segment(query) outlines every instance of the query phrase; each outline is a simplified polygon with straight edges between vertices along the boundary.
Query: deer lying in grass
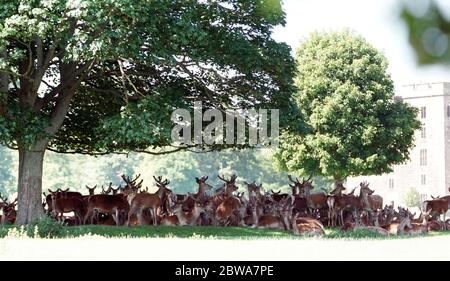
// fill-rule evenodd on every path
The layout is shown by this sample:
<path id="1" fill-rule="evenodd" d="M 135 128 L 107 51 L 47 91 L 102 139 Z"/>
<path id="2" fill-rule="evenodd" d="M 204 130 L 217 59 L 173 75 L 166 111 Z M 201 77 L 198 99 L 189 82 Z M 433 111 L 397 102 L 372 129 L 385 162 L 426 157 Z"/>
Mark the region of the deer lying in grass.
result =
<path id="1" fill-rule="evenodd" d="M 173 214 L 177 217 L 178 223 L 179 225 L 183 226 L 187 225 L 190 226 L 197 225 L 200 215 L 205 211 L 207 207 L 203 207 L 198 203 L 196 203 L 191 211 L 187 212 L 182 211 L 182 206 L 178 206 L 173 210 Z"/>
<path id="2" fill-rule="evenodd" d="M 356 209 L 353 213 L 353 216 L 355 220 L 355 222 L 348 222 L 344 224 L 341 228 L 342 232 L 343 231 L 366 230 L 367 231 L 373 232 L 382 235 L 389 235 L 389 231 L 377 225 L 375 226 L 368 225 L 370 226 L 364 225 L 362 224 L 359 216 L 358 215 Z"/>
<path id="3" fill-rule="evenodd" d="M 292 212 L 294 201 L 293 197 L 289 196 L 291 197 L 286 197 L 282 199 L 276 204 L 275 209 L 275 214 L 268 214 L 258 215 L 256 205 L 252 205 L 252 213 L 251 222 L 253 223 L 253 227 L 273 229 L 287 230 L 291 230 L 291 224 Z M 249 222 L 249 219 L 246 220 Z"/>
<path id="4" fill-rule="evenodd" d="M 423 219 L 422 223 L 414 223 L 410 221 L 412 221 L 412 217 L 408 215 L 400 223 L 398 227 L 398 235 L 414 235 L 427 234 L 428 232 L 428 226 L 429 212 L 425 212 L 427 213 L 423 213 Z"/>
<path id="5" fill-rule="evenodd" d="M 306 217 L 299 217 L 299 213 L 297 213 L 293 216 L 292 221 L 292 226 L 293 234 L 296 235 L 324 235 L 325 233 L 322 223 L 321 224 L 318 220 Z"/>

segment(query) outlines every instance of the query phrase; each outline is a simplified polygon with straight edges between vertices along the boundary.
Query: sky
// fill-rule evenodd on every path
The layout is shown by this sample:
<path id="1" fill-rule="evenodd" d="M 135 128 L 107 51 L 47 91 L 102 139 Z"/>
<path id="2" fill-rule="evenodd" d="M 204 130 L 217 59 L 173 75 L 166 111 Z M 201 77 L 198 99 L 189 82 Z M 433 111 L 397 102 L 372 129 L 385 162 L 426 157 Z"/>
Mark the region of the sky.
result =
<path id="1" fill-rule="evenodd" d="M 280 26 L 275 28 L 273 36 L 277 41 L 286 42 L 295 50 L 298 46 L 301 39 L 307 38 L 308 34 L 314 31 L 323 31 L 340 30 L 344 28 L 348 28 L 365 37 L 369 43 L 384 53 L 389 62 L 389 70 L 397 89 L 403 85 L 408 84 L 426 82 L 450 82 L 450 66 L 421 66 L 417 64 L 414 52 L 408 41 L 407 28 L 399 17 L 401 0 L 395 0 L 283 0 L 283 5 L 287 18 L 287 23 L 284 27 Z"/>

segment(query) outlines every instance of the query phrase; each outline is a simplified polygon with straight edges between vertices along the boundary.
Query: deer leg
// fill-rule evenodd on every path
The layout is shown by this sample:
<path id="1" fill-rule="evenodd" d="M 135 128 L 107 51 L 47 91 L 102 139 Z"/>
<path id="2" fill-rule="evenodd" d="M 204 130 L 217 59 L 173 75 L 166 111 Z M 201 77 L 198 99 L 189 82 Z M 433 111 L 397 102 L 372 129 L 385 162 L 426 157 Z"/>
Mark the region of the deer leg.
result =
<path id="1" fill-rule="evenodd" d="M 446 212 L 443 212 L 443 230 L 447 230 L 447 227 L 445 222 L 446 220 Z"/>
<path id="2" fill-rule="evenodd" d="M 86 224 L 87 219 L 92 215 L 92 209 L 88 209 L 88 210 L 84 218 L 84 222 L 82 223 Z M 91 219 L 91 225 L 92 223 L 92 217 Z"/>

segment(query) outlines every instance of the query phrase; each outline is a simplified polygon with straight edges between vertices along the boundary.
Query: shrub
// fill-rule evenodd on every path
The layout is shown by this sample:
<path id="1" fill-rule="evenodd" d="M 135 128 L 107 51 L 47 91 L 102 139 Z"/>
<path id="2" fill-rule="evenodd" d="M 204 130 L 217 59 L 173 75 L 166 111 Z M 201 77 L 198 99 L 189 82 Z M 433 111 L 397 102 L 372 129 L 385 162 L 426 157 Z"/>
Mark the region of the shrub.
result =
<path id="1" fill-rule="evenodd" d="M 410 208 L 413 207 L 421 207 L 421 200 L 419 192 L 414 188 L 410 188 L 406 194 L 404 200 L 406 207 Z"/>
<path id="2" fill-rule="evenodd" d="M 57 222 L 46 216 L 31 224 L 27 226 L 27 230 L 28 236 L 32 237 L 51 238 L 61 237 L 67 235 L 67 230 L 63 222 Z"/>

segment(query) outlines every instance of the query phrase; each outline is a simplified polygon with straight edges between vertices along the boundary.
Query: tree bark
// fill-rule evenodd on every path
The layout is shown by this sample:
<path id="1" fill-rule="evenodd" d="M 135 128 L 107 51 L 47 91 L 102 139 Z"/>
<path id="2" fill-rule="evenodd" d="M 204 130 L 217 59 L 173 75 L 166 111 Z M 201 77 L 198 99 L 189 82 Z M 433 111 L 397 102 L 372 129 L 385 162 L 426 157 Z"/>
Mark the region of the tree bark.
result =
<path id="1" fill-rule="evenodd" d="M 18 187 L 18 211 L 16 221 L 16 225 L 25 225 L 33 222 L 44 216 L 44 210 L 42 204 L 42 186 L 43 164 L 45 149 L 36 150 L 30 149 L 19 148 L 19 164 Z"/>

